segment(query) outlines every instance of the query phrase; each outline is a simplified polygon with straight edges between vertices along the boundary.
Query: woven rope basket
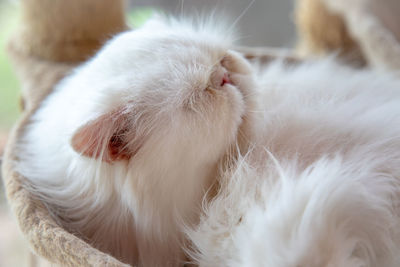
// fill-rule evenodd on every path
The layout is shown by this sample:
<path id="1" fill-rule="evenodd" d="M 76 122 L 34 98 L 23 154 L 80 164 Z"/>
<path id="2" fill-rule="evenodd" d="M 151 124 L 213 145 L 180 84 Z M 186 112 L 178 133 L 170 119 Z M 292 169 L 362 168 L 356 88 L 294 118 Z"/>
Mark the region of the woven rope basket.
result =
<path id="1" fill-rule="evenodd" d="M 58 225 L 51 217 L 49 213 L 42 203 L 33 199 L 31 194 L 24 188 L 24 178 L 14 169 L 15 165 L 15 161 L 18 161 L 18 156 L 15 152 L 19 137 L 29 119 L 31 112 L 26 112 L 19 121 L 12 131 L 10 139 L 5 152 L 3 167 L 4 182 L 6 189 L 8 200 L 15 215 L 18 221 L 23 234 L 28 241 L 35 252 L 52 262 L 57 263 L 63 266 L 114 266 L 116 267 L 129 266 L 120 262 L 111 256 L 101 252 L 77 237 L 69 233 Z"/>
<path id="2" fill-rule="evenodd" d="M 65 266 L 129 266 L 119 261 L 111 256 L 96 249 L 78 237 L 68 232 L 57 224 L 50 215 L 43 203 L 35 199 L 24 187 L 25 179 L 14 169 L 19 159 L 17 149 L 21 135 L 35 110 L 39 107 L 41 102 L 51 91 L 55 84 L 77 64 L 65 62 L 78 62 L 85 57 L 81 54 L 72 54 L 72 60 L 51 60 L 47 57 L 42 55 L 38 56 L 33 52 L 35 48 L 21 49 L 21 37 L 16 37 L 10 46 L 10 53 L 13 59 L 18 73 L 22 82 L 25 105 L 25 110 L 11 132 L 5 152 L 2 172 L 8 201 L 18 222 L 20 229 L 34 251 L 51 262 Z M 368 59 L 372 56 L 374 58 L 373 62 L 377 62 L 389 69 L 400 69 L 400 47 L 395 38 L 376 20 L 371 19 L 371 14 L 365 14 L 366 20 L 365 24 L 370 26 L 362 28 L 371 35 L 365 40 L 365 33 L 358 35 L 353 33 L 353 38 L 361 43 L 360 47 L 370 47 L 365 54 Z M 258 57 L 264 63 L 276 57 L 287 57 L 287 54 L 281 54 L 271 50 L 256 49 L 256 50 L 243 48 L 242 50 L 251 61 Z M 125 27 L 123 23 L 118 22 L 119 26 L 114 29 L 121 30 Z M 373 48 L 379 49 L 379 53 L 371 55 Z M 381 40 L 385 42 L 377 47 L 376 40 Z M 357 31 L 350 26 L 350 33 Z M 95 0 L 84 0 L 93 4 Z M 291 57 L 288 57 L 289 61 L 297 61 Z M 75 4 L 83 0 L 74 0 Z M 85 47 L 85 55 L 92 54 L 87 52 Z M 118 16 L 123 17 L 122 12 Z M 33 0 L 26 0 L 27 3 Z M 372 20 L 376 22 L 371 24 Z"/>

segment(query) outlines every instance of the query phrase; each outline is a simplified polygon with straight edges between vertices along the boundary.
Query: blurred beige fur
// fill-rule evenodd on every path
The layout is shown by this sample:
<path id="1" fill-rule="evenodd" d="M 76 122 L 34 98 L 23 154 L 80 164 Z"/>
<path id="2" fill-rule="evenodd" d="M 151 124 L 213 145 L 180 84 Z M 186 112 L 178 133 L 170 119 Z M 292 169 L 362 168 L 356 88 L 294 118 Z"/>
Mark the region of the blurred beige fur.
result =
<path id="1" fill-rule="evenodd" d="M 354 65 L 360 66 L 367 64 L 372 67 L 387 70 L 396 70 L 400 69 L 400 18 L 398 15 L 400 11 L 400 1 L 394 0 L 297 0 L 296 16 L 296 20 L 299 38 L 298 49 L 300 53 L 304 56 L 312 57 L 336 53 L 342 58 Z"/>

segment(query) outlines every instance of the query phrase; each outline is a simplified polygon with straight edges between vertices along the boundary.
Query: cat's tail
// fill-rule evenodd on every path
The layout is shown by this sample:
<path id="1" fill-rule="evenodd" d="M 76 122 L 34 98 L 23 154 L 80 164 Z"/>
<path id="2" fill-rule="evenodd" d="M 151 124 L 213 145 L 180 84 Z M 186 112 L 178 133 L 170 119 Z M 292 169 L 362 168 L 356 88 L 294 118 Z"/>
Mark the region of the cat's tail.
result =
<path id="1" fill-rule="evenodd" d="M 296 266 L 319 267 L 338 266 L 347 267 L 376 266 L 385 267 L 400 266 L 397 237 L 399 218 L 396 211 L 399 187 L 398 182 L 389 171 L 377 167 L 373 160 L 361 160 L 372 164 L 365 165 L 358 160 L 351 161 L 340 156 L 324 157 L 304 168 L 295 160 L 283 160 L 279 163 L 268 151 L 269 157 L 263 167 L 251 166 L 246 158 L 240 159 L 236 170 L 227 175 L 221 191 L 212 203 L 206 207 L 201 222 L 197 228 L 187 232 L 197 251 L 190 254 L 201 266 Z"/>

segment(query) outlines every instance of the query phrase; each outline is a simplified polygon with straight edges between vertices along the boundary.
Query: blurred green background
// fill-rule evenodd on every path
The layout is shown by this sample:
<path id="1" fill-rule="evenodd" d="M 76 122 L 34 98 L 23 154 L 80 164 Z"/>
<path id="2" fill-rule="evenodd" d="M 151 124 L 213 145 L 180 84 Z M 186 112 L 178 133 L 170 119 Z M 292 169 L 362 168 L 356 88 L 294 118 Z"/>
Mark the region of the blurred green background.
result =
<path id="1" fill-rule="evenodd" d="M 8 1 L 0 1 L 0 132 L 3 132 L 9 129 L 18 116 L 18 107 L 19 85 L 5 50 L 6 44 L 9 37 L 15 29 L 18 19 L 17 6 Z"/>

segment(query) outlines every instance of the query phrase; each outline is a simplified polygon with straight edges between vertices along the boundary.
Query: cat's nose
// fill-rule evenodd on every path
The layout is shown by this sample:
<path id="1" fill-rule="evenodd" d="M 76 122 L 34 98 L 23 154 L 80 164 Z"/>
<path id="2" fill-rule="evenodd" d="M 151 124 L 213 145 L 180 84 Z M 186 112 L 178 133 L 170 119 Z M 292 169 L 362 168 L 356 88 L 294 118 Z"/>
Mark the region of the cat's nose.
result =
<path id="1" fill-rule="evenodd" d="M 213 84 L 214 89 L 222 88 L 224 85 L 228 84 L 232 84 L 232 83 L 229 72 L 223 67 L 218 67 L 220 68 L 216 69 L 212 75 L 211 80 L 212 86 Z"/>
<path id="2" fill-rule="evenodd" d="M 230 76 L 228 72 L 225 72 L 222 78 L 222 81 L 220 86 L 224 86 L 226 84 L 232 84 L 231 79 L 230 81 Z"/>

